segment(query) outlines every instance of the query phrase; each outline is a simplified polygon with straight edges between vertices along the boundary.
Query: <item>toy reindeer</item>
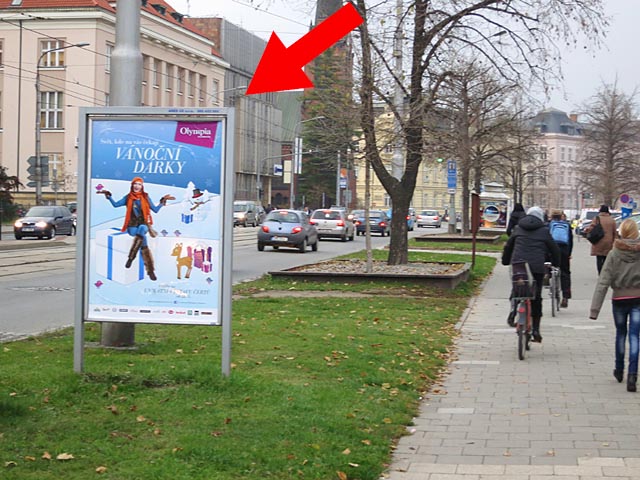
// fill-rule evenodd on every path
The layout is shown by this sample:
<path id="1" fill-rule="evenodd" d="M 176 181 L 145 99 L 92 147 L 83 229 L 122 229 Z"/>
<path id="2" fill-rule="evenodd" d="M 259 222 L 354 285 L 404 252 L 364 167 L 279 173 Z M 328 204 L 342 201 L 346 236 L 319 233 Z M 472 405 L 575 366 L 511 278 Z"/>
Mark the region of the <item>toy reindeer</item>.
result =
<path id="1" fill-rule="evenodd" d="M 174 246 L 171 255 L 176 257 L 177 274 L 177 278 L 181 280 L 181 268 L 186 266 L 187 270 L 185 278 L 189 279 L 192 270 L 193 262 L 193 258 L 190 256 L 181 257 L 182 247 L 182 243 L 179 243 Z"/>

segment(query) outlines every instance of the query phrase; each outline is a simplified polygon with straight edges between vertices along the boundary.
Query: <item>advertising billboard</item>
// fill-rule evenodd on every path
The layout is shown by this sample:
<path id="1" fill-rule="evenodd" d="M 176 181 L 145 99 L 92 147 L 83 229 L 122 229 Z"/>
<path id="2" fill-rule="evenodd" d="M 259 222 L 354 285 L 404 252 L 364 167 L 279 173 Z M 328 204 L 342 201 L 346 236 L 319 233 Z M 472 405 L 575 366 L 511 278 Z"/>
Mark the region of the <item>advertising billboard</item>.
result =
<path id="1" fill-rule="evenodd" d="M 226 167 L 232 168 L 232 157 L 228 156 L 226 115 L 217 108 L 206 112 L 184 109 L 174 114 L 165 109 L 149 109 L 147 114 L 135 116 L 102 111 L 86 113 L 84 128 L 84 187 L 82 235 L 83 241 L 83 319 L 87 321 L 220 325 L 223 282 L 225 203 L 233 194 L 225 185 Z"/>

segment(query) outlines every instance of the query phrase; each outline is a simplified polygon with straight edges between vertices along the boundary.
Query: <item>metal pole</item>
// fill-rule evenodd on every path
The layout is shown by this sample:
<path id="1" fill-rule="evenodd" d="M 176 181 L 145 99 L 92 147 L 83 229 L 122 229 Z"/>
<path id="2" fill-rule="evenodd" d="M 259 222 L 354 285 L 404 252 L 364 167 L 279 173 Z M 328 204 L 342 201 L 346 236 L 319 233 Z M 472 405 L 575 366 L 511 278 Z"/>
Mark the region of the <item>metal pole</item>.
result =
<path id="1" fill-rule="evenodd" d="M 118 0 L 116 12 L 116 42 L 112 54 L 110 80 L 110 106 L 139 106 L 141 102 L 142 88 L 142 70 L 143 64 L 140 46 L 140 0 Z M 103 322 L 102 327 L 101 342 L 102 346 L 118 346 L 133 345 L 135 341 L 135 324 L 129 323 Z"/>
<path id="2" fill-rule="evenodd" d="M 455 195 L 453 192 L 450 196 L 449 220 L 448 223 L 448 234 L 456 234 L 456 222 L 455 199 Z"/>
<path id="3" fill-rule="evenodd" d="M 337 168 L 336 189 L 336 205 L 340 206 L 340 187 L 341 165 L 341 153 L 339 150 L 337 153 Z"/>
<path id="4" fill-rule="evenodd" d="M 394 39 L 393 55 L 395 60 L 394 67 L 395 82 L 394 91 L 394 105 L 398 116 L 402 117 L 403 113 L 404 96 L 401 83 L 403 78 L 403 54 L 402 50 L 403 32 L 402 26 L 403 6 L 403 0 L 397 0 L 396 5 L 396 16 L 397 24 Z M 392 160 L 392 176 L 400 181 L 404 167 L 404 161 L 402 135 L 402 130 L 399 118 L 395 118 L 394 124 L 395 136 L 394 148 Z"/>

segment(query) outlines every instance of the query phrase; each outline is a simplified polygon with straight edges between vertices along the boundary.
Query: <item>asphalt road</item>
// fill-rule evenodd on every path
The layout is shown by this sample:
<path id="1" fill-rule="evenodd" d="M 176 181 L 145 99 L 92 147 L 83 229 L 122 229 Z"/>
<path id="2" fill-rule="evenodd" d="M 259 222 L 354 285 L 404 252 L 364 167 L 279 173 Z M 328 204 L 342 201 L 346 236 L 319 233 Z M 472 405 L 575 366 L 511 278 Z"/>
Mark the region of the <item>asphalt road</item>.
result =
<path id="1" fill-rule="evenodd" d="M 0 246 L 0 342 L 53 330 L 73 325 L 74 318 L 74 304 L 76 269 L 75 237 L 58 236 L 53 240 L 24 239 L 19 241 L 14 240 L 12 234 L 3 236 Z M 321 241 L 317 252 L 308 251 L 302 255 L 295 250 L 283 249 L 276 251 L 267 247 L 264 252 L 258 252 L 256 244 L 256 228 L 237 227 L 234 231 L 232 281 L 236 283 L 257 278 L 269 271 L 289 268 L 309 263 L 313 263 L 347 253 L 365 249 L 365 238 L 361 236 L 350 242 L 329 239 Z M 380 248 L 388 244 L 389 237 L 372 236 L 372 248 Z M 445 227 L 439 229 L 415 229 L 410 236 L 447 231 Z"/>

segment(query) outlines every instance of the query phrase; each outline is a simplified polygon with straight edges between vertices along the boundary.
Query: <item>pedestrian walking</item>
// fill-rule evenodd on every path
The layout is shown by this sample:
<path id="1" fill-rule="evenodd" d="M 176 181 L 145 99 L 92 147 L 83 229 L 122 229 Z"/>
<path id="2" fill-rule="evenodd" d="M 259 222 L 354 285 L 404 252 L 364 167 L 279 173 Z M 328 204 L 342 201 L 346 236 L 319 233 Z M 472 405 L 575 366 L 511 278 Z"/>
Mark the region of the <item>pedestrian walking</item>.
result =
<path id="1" fill-rule="evenodd" d="M 571 278 L 570 263 L 573 246 L 573 237 L 571 225 L 566 220 L 566 215 L 563 220 L 564 213 L 560 210 L 553 210 L 551 220 L 549 224 L 549 229 L 552 237 L 558 246 L 560 251 L 560 273 L 562 296 L 562 300 L 560 305 L 563 309 L 568 307 L 568 301 L 571 297 Z"/>
<path id="2" fill-rule="evenodd" d="M 544 223 L 544 212 L 540 207 L 534 206 L 529 209 L 526 215 L 518 223 L 503 250 L 502 265 L 508 265 L 518 262 L 527 262 L 536 284 L 535 298 L 531 301 L 532 333 L 532 341 L 541 342 L 540 326 L 542 314 L 542 298 L 541 294 L 547 257 L 551 257 L 551 261 L 554 266 L 558 266 L 560 262 L 560 252 L 550 233 L 548 228 Z M 514 326 L 515 311 L 509 314 L 508 322 L 510 326 Z"/>
<path id="3" fill-rule="evenodd" d="M 591 256 L 596 256 L 596 263 L 598 274 L 600 274 L 603 265 L 609 252 L 611 251 L 614 241 L 617 237 L 616 225 L 615 220 L 611 217 L 608 206 L 603 204 L 599 209 L 599 213 L 585 230 L 585 234 L 587 234 L 595 227 L 597 223 L 600 223 L 604 232 L 604 237 L 591 246 Z"/>
<path id="4" fill-rule="evenodd" d="M 628 334 L 629 348 L 627 383 L 627 389 L 630 393 L 636 391 L 638 368 L 640 325 L 640 242 L 638 225 L 632 219 L 625 219 L 620 226 L 620 239 L 615 240 L 613 247 L 605 262 L 599 277 L 592 299 L 590 311 L 590 318 L 595 320 L 598 316 L 608 289 L 612 287 L 612 309 L 616 331 L 615 350 L 615 367 L 613 373 L 618 382 L 622 382 L 624 377 L 625 342 Z"/>

